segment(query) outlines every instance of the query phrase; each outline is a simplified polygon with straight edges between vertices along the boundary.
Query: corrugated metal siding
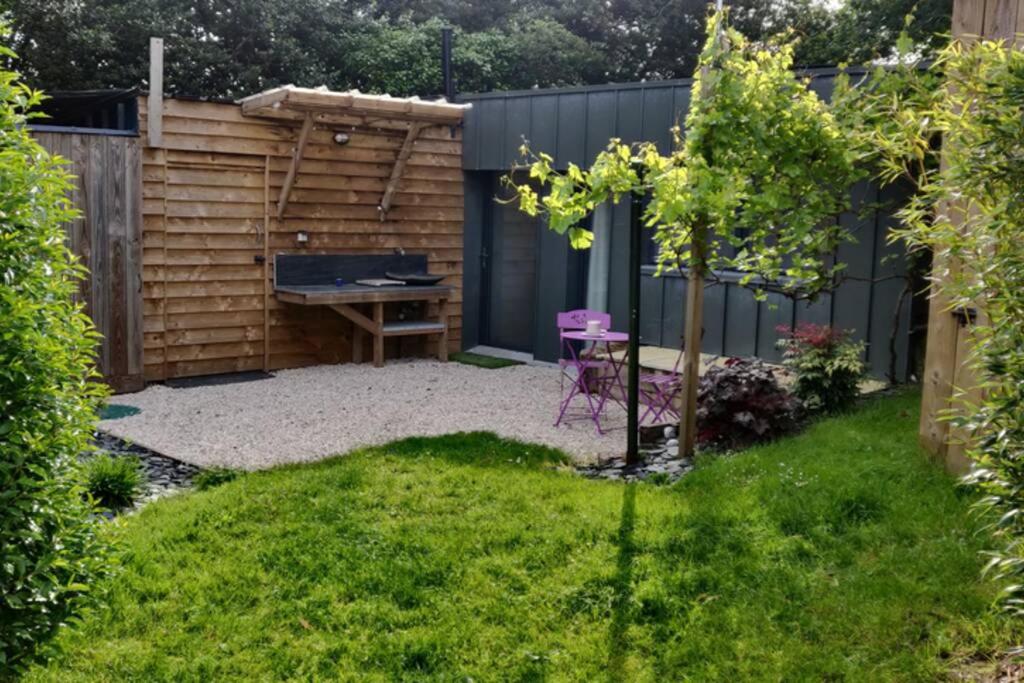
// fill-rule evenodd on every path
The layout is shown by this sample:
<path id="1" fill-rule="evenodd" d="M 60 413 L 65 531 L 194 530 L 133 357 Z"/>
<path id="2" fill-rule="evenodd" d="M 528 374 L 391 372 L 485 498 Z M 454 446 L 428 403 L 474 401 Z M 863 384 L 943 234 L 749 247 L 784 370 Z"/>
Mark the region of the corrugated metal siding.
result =
<path id="1" fill-rule="evenodd" d="M 532 149 L 552 153 L 560 167 L 569 163 L 586 164 L 615 136 L 626 142 L 653 141 L 663 153 L 671 148 L 671 127 L 677 123 L 682 124 L 688 111 L 692 78 L 667 81 L 461 95 L 458 100 L 475 105 L 465 120 L 464 169 L 468 171 L 507 171 L 519 157 L 518 150 L 524 137 L 530 141 Z M 830 96 L 836 69 L 816 69 L 805 72 L 811 79 L 811 89 L 824 98 Z"/>
<path id="2" fill-rule="evenodd" d="M 520 160 L 519 148 L 525 138 L 533 150 L 552 153 L 558 167 L 589 164 L 613 136 L 628 142 L 653 141 L 664 154 L 672 145 L 671 127 L 683 124 L 689 106 L 691 79 L 671 81 L 468 95 L 459 98 L 474 105 L 466 121 L 463 163 L 468 178 L 505 173 Z M 852 188 L 853 210 L 838 218 L 857 237 L 857 243 L 844 245 L 837 255 L 853 278 L 832 294 L 826 294 L 811 305 L 776 295 L 759 304 L 751 293 L 732 283 L 707 288 L 705 296 L 705 326 L 703 347 L 706 352 L 727 355 L 755 355 L 771 360 L 778 360 L 776 325 L 804 322 L 828 323 L 855 331 L 857 337 L 869 343 L 867 358 L 873 374 L 883 375 L 889 363 L 888 339 L 891 318 L 903 281 L 895 277 L 879 281 L 883 277 L 900 275 L 904 260 L 893 257 L 898 247 L 886 244 L 885 233 L 893 218 L 883 215 L 858 216 L 857 209 L 880 200 L 878 188 L 865 184 Z M 570 250 L 550 239 L 541 240 L 535 356 L 552 361 L 558 348 L 553 336 L 553 312 L 575 305 L 565 278 Z M 655 279 L 648 268 L 642 280 L 641 342 L 666 346 L 678 346 L 682 331 L 686 281 L 674 275 Z M 609 310 L 618 329 L 624 329 L 627 322 L 629 203 L 625 201 L 613 207 L 609 297 Z M 470 206 L 473 202 L 490 201 L 482 187 L 475 190 L 467 182 L 466 264 L 478 259 L 479 242 L 469 232 L 486 229 L 479 208 Z M 825 99 L 831 95 L 836 69 L 808 70 L 812 90 Z M 897 350 L 903 374 L 907 371 L 909 305 L 901 317 Z M 477 311 L 465 308 L 467 342 L 472 342 L 476 328 L 468 321 Z M 467 291 L 472 276 L 467 265 Z"/>

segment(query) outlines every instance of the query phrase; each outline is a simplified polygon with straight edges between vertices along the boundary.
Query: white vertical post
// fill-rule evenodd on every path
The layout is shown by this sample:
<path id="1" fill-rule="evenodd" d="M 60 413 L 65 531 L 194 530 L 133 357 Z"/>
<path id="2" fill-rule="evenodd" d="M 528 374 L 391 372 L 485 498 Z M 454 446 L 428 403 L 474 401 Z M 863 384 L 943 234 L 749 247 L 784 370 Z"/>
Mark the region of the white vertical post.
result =
<path id="1" fill-rule="evenodd" d="M 148 107 L 147 121 L 149 147 L 162 147 L 163 86 L 163 38 L 150 37 L 150 61 Z"/>

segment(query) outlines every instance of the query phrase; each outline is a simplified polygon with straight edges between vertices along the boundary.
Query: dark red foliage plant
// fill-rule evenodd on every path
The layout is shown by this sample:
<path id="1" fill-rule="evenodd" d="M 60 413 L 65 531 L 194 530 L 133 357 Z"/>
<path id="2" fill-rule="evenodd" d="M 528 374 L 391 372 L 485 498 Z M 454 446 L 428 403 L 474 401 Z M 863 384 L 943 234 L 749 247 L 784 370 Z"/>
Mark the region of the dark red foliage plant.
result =
<path id="1" fill-rule="evenodd" d="M 737 448 L 774 439 L 795 430 L 799 424 L 801 413 L 800 402 L 780 385 L 773 369 L 762 361 L 754 359 L 729 358 L 722 366 L 713 366 L 704 373 L 700 381 L 697 406 L 698 440 L 701 445 L 718 448 Z"/>

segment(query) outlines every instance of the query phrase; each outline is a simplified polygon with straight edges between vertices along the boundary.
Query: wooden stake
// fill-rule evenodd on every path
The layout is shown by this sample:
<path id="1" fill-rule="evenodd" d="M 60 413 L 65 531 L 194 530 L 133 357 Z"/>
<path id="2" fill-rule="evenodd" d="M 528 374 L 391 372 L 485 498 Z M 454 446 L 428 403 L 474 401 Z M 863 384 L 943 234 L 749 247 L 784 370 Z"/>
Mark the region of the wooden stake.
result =
<path id="1" fill-rule="evenodd" d="M 696 415 L 697 400 L 700 377 L 701 344 L 702 336 L 704 292 L 705 281 L 702 261 L 691 265 L 687 282 L 685 309 L 682 392 L 683 402 L 679 431 L 679 456 L 692 458 L 695 452 L 697 428 Z M 695 243 L 694 248 L 699 249 Z"/>
<path id="2" fill-rule="evenodd" d="M 169 379 L 168 350 L 169 346 L 168 342 L 167 303 L 168 298 L 167 293 L 168 286 L 167 249 L 169 238 L 167 215 L 168 164 L 166 150 L 161 150 L 159 154 L 161 158 L 163 191 L 161 214 L 160 219 L 163 231 L 161 270 L 162 276 L 162 292 L 161 305 L 162 331 L 161 336 L 163 349 L 162 370 L 162 375 L 161 379 L 165 380 Z M 146 121 L 149 126 L 150 121 Z"/>
<path id="3" fill-rule="evenodd" d="M 300 131 L 297 143 L 293 153 L 292 162 L 288 170 L 282 186 L 277 209 L 277 218 L 282 219 L 295 181 L 301 161 L 313 127 L 313 116 L 307 112 Z"/>
<path id="4" fill-rule="evenodd" d="M 264 212 L 263 235 L 263 276 L 264 294 L 263 298 L 264 320 L 264 337 L 263 341 L 264 349 L 263 368 L 264 372 L 269 372 L 270 366 L 270 319 L 269 302 L 271 286 L 269 280 L 270 273 L 269 254 L 269 235 L 271 222 L 270 201 L 270 156 L 266 154 L 264 170 Z"/>
<path id="5" fill-rule="evenodd" d="M 147 116 L 148 140 L 150 147 L 162 147 L 163 83 L 163 38 L 150 37 L 150 61 L 148 107 Z"/>

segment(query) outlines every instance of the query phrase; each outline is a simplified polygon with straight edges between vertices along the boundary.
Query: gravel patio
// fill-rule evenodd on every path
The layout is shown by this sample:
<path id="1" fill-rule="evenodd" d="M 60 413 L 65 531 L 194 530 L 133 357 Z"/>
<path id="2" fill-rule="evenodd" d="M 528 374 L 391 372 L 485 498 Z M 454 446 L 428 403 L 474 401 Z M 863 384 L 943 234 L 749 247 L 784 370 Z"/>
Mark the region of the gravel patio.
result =
<path id="1" fill-rule="evenodd" d="M 598 437 L 591 422 L 582 420 L 555 428 L 553 423 L 560 394 L 558 367 L 525 365 L 492 370 L 454 363 L 419 360 L 390 362 L 382 369 L 353 364 L 320 366 L 275 372 L 272 378 L 251 382 L 182 388 L 153 385 L 139 393 L 117 396 L 111 402 L 139 407 L 141 414 L 99 423 L 102 430 L 184 462 L 203 467 L 217 466 L 255 470 L 282 464 L 317 460 L 364 446 L 378 445 L 409 436 L 430 436 L 463 431 L 490 431 L 502 436 L 561 448 L 582 463 L 621 452 L 625 446 L 625 411 L 610 404 L 604 424 L 611 432 Z"/>

